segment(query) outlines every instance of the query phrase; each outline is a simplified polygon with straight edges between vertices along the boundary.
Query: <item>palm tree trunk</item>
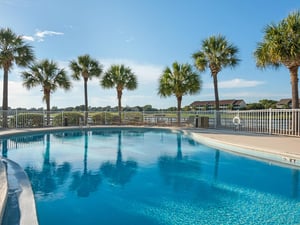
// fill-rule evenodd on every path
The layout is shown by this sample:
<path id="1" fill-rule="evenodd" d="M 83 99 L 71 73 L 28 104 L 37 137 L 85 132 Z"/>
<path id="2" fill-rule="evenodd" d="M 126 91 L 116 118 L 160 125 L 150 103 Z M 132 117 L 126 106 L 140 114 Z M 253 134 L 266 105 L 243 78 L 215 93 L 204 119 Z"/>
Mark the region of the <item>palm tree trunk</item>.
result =
<path id="1" fill-rule="evenodd" d="M 87 84 L 88 78 L 84 78 L 84 91 L 85 101 L 85 105 L 84 120 L 84 125 L 87 125 L 88 113 L 88 97 L 87 88 Z"/>
<path id="2" fill-rule="evenodd" d="M 3 85 L 3 99 L 2 108 L 3 112 L 2 125 L 3 128 L 7 128 L 8 126 L 7 118 L 8 102 L 8 69 L 4 68 Z"/>
<path id="3" fill-rule="evenodd" d="M 45 96 L 46 102 L 46 106 L 47 114 L 46 125 L 48 126 L 50 123 L 50 93 L 46 93 L 45 95 L 47 96 Z"/>
<path id="4" fill-rule="evenodd" d="M 122 109 L 121 102 L 122 94 L 122 90 L 117 90 L 118 100 L 118 108 L 119 116 L 119 120 L 120 126 L 122 123 L 121 113 Z"/>
<path id="5" fill-rule="evenodd" d="M 299 102 L 298 85 L 298 66 L 295 66 L 290 68 L 289 67 L 291 80 L 292 92 L 292 108 L 295 109 L 299 108 Z"/>
<path id="6" fill-rule="evenodd" d="M 218 83 L 217 74 L 212 74 L 214 86 L 215 99 L 215 103 L 216 117 L 216 127 L 219 127 L 221 123 L 219 112 L 219 100 L 218 87 Z"/>
<path id="7" fill-rule="evenodd" d="M 182 96 L 177 96 L 177 124 L 179 128 L 181 125 L 181 110 Z"/>
<path id="8" fill-rule="evenodd" d="M 299 107 L 299 102 L 298 85 L 298 66 L 294 66 L 290 68 L 289 67 L 291 80 L 292 92 L 292 109 L 298 109 Z M 293 130 L 294 134 L 297 134 L 298 132 L 299 123 L 298 112 L 293 112 L 293 122 L 294 120 L 293 126 Z"/>

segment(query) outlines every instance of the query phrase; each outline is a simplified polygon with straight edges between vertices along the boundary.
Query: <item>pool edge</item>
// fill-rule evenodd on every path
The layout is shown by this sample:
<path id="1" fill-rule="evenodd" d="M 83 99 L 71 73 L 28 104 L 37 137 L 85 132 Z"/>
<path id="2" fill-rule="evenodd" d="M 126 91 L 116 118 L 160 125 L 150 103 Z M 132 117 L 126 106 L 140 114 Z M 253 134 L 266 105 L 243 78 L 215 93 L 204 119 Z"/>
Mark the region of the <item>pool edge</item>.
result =
<path id="1" fill-rule="evenodd" d="M 1 156 L 0 159 L 0 224 L 2 224 L 4 214 L 5 210 L 5 207 L 7 202 L 8 190 L 7 175 L 6 170 L 6 166 Z"/>

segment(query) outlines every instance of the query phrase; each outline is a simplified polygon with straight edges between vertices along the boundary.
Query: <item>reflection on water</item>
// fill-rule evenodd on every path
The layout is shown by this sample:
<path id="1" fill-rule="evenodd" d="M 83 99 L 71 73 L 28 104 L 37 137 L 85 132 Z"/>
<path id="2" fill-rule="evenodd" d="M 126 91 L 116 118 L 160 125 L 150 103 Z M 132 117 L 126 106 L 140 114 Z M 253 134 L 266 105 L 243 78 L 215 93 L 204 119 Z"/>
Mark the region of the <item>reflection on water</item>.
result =
<path id="1" fill-rule="evenodd" d="M 192 160 L 187 157 L 183 157 L 182 150 L 182 137 L 178 132 L 176 142 L 177 140 L 177 151 L 176 156 L 172 156 L 164 155 L 159 157 L 158 162 L 159 169 L 162 176 L 167 184 L 173 186 L 175 190 L 183 190 L 192 187 L 195 182 L 199 181 L 200 174 L 201 172 L 200 161 Z"/>
<path id="2" fill-rule="evenodd" d="M 45 150 L 43 159 L 42 170 L 38 169 L 33 165 L 28 165 L 24 168 L 31 181 L 32 186 L 34 193 L 42 196 L 46 196 L 50 194 L 56 190 L 59 185 L 63 185 L 67 179 L 71 170 L 71 166 L 69 162 L 65 162 L 58 166 L 55 161 L 50 161 L 50 147 L 51 143 L 50 138 L 50 134 L 46 134 Z"/>
<path id="3" fill-rule="evenodd" d="M 111 184 L 123 186 L 127 183 L 129 182 L 132 177 L 136 172 L 138 166 L 136 161 L 132 160 L 123 161 L 121 147 L 122 149 L 122 136 L 121 131 L 118 131 L 118 139 L 117 154 L 117 158 L 115 163 L 110 162 L 112 161 L 107 161 L 102 164 L 100 168 L 101 171 Z"/>
<path id="4" fill-rule="evenodd" d="M 90 193 L 91 192 L 95 192 L 101 182 L 101 177 L 99 171 L 94 172 L 90 170 L 88 170 L 88 133 L 84 131 L 84 151 L 83 170 L 82 175 L 80 171 L 75 171 L 72 176 L 73 180 L 71 185 L 70 188 L 71 191 L 77 190 L 77 195 L 80 197 L 88 197 Z"/>
<path id="5" fill-rule="evenodd" d="M 296 224 L 300 222 L 299 203 L 300 186 L 299 181 L 299 170 L 280 167 L 234 155 L 204 146 L 179 133 L 133 130 L 115 130 L 85 131 L 44 134 L 42 138 L 22 138 L 20 144 L 16 139 L 1 141 L 2 155 L 14 160 L 24 167 L 31 181 L 36 198 L 40 225 L 60 224 L 64 223 L 73 225 L 86 224 L 189 224 L 237 224 L 242 221 L 246 224 L 253 224 L 250 218 L 258 218 L 256 223 L 262 223 L 266 220 L 283 224 Z M 287 221 L 284 215 L 288 212 L 291 219 Z"/>

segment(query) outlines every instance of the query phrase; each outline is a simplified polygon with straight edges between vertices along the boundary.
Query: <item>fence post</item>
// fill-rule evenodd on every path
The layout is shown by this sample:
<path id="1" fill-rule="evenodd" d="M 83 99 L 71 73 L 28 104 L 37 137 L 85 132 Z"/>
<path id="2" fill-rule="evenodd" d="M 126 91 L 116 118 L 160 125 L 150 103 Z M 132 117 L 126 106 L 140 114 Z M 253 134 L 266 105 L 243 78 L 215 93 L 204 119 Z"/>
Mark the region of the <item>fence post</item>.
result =
<path id="1" fill-rule="evenodd" d="M 18 128 L 18 121 L 17 110 L 16 108 L 15 115 L 15 128 Z"/>
<path id="2" fill-rule="evenodd" d="M 214 110 L 214 127 L 216 130 L 217 126 L 217 118 L 218 114 L 217 116 L 217 110 Z"/>
<path id="3" fill-rule="evenodd" d="M 267 133 L 272 134 L 272 108 L 269 108 L 269 125 L 268 129 L 269 127 L 269 132 Z"/>
<path id="4" fill-rule="evenodd" d="M 64 118 L 64 111 L 62 111 L 61 114 L 62 115 L 61 118 L 61 126 L 63 126 Z"/>

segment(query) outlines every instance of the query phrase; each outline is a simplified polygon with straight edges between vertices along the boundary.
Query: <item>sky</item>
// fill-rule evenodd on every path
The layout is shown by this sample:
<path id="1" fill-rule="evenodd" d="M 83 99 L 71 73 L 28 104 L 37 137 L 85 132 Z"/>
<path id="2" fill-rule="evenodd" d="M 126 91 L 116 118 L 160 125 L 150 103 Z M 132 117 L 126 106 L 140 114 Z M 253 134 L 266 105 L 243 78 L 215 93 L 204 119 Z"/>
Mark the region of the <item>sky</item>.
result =
<path id="1" fill-rule="evenodd" d="M 173 62 L 194 64 L 192 54 L 201 49 L 201 44 L 203 40 L 213 35 L 224 35 L 228 41 L 239 49 L 238 58 L 242 61 L 234 68 L 225 68 L 218 74 L 219 94 L 219 99 L 242 99 L 247 103 L 257 102 L 262 99 L 279 100 L 283 98 L 291 98 L 290 74 L 285 67 L 276 70 L 269 68 L 263 70 L 256 67 L 256 63 L 253 53 L 257 47 L 257 43 L 263 40 L 264 30 L 267 25 L 279 22 L 293 12 L 300 9 L 300 1 L 295 0 L 163 0 L 0 0 L 0 28 L 10 27 L 16 34 L 23 36 L 25 42 L 33 47 L 37 61 L 47 59 L 57 62 L 60 68 L 65 68 L 70 77 L 69 64 L 71 60 L 76 60 L 78 56 L 88 54 L 103 65 L 104 72 L 113 64 L 123 64 L 129 67 L 137 75 L 138 85 L 136 90 L 130 91 L 124 90 L 122 100 L 122 106 L 140 106 L 151 105 L 155 108 L 177 107 L 176 96 L 162 98 L 157 94 L 159 77 L 166 66 L 171 67 Z M 45 108 L 45 104 L 42 100 L 41 86 L 28 90 L 23 86 L 20 74 L 27 69 L 14 66 L 9 75 L 8 103 L 11 108 L 23 107 L 28 108 Z M 51 95 L 51 106 L 64 107 L 73 107 L 84 104 L 83 80 L 77 81 L 72 81 L 72 89 L 68 91 L 58 90 Z M 100 85 L 100 80 L 96 78 L 88 81 L 88 92 L 89 106 L 95 107 L 116 106 L 117 101 L 116 89 L 103 89 Z M 200 93 L 193 95 L 183 95 L 183 107 L 196 101 L 214 100 L 214 92 L 210 70 L 199 73 L 202 81 L 202 87 Z M 0 71 L 0 95 L 2 99 L 3 71 Z"/>

